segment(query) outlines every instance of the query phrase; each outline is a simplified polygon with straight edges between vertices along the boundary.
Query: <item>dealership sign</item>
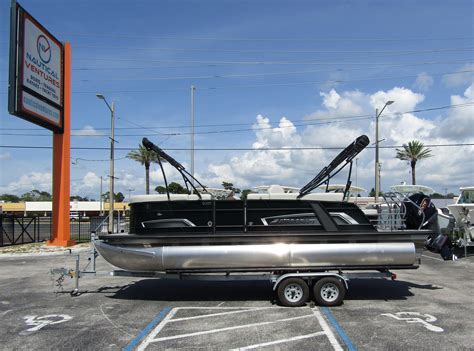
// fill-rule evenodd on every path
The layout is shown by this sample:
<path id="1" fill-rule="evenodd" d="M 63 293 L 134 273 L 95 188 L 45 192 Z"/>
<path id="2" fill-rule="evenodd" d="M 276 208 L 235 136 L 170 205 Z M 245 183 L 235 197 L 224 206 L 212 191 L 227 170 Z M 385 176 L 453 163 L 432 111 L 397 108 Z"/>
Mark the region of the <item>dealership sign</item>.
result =
<path id="1" fill-rule="evenodd" d="M 14 2 L 12 6 L 11 21 L 10 46 L 9 104 L 10 113 L 57 132 L 63 132 L 63 94 L 64 84 L 63 61 L 64 49 L 62 44 L 47 30 L 18 4 Z"/>

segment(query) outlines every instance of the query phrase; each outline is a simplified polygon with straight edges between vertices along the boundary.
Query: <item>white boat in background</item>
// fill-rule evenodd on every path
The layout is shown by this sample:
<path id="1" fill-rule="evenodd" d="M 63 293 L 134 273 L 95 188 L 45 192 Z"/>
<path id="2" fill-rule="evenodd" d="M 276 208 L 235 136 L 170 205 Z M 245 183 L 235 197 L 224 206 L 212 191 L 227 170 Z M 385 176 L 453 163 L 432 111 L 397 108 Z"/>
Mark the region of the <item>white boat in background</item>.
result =
<path id="1" fill-rule="evenodd" d="M 254 187 L 255 191 L 258 193 L 280 193 L 284 194 L 291 193 L 299 193 L 300 189 L 301 188 L 289 186 L 284 186 L 273 184 L 275 185 L 263 185 Z"/>
<path id="2" fill-rule="evenodd" d="M 474 245 L 474 185 L 469 187 L 460 187 L 460 195 L 457 200 L 455 204 L 448 205 L 448 209 L 455 219 L 457 227 L 462 230 L 465 234 L 462 245 Z"/>
<path id="3" fill-rule="evenodd" d="M 390 188 L 392 192 L 397 192 L 406 195 L 408 195 L 421 192 L 427 195 L 430 195 L 434 193 L 433 189 L 427 186 L 421 185 L 410 185 L 403 182 L 402 184 L 390 186 Z"/>

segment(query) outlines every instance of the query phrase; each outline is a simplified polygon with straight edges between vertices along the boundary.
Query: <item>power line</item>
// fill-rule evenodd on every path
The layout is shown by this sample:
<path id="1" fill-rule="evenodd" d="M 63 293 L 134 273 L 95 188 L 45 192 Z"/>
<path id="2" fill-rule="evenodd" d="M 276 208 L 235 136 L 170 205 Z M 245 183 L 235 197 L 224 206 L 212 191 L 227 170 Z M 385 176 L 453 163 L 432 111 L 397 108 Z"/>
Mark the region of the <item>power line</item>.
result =
<path id="1" fill-rule="evenodd" d="M 71 157 L 71 159 L 75 159 L 75 162 L 71 162 L 74 164 L 77 164 L 77 161 L 96 162 L 110 162 L 110 158 L 108 159 L 91 159 L 77 158 Z M 118 158 L 114 158 L 114 161 L 119 160 L 125 159 L 128 157 L 122 157 Z"/>
<path id="2" fill-rule="evenodd" d="M 241 53 L 288 53 L 292 54 L 325 53 L 347 54 L 374 53 L 393 54 L 397 55 L 410 54 L 439 53 L 446 52 L 450 52 L 473 51 L 473 47 L 441 48 L 418 50 L 411 50 L 407 49 L 403 50 L 292 50 L 270 49 L 236 49 L 214 48 L 182 48 L 160 47 L 141 47 L 97 45 L 98 46 L 88 45 L 79 45 L 74 48 L 81 49 L 104 49 L 111 50 L 109 49 L 128 50 L 135 51 L 139 50 L 150 51 L 160 51 L 183 52 L 218 52 Z"/>
<path id="3" fill-rule="evenodd" d="M 336 79 L 321 81 L 308 81 L 300 82 L 278 83 L 268 83 L 244 85 L 233 85 L 209 87 L 196 87 L 196 90 L 206 91 L 207 90 L 235 89 L 242 88 L 276 87 L 281 86 L 294 86 L 330 83 L 344 83 L 364 81 L 383 80 L 418 77 L 414 75 L 405 75 L 403 76 L 377 77 L 369 78 L 341 79 Z M 159 92 L 182 91 L 187 91 L 187 88 L 181 88 L 179 89 L 148 89 L 126 90 L 101 90 L 108 93 L 144 93 Z M 462 71 L 439 73 L 429 73 L 433 76 L 438 76 L 458 74 L 474 72 L 472 70 L 462 70 Z M 95 91 L 72 91 L 76 94 L 86 94 L 95 93 Z"/>
<path id="4" fill-rule="evenodd" d="M 211 68 L 228 66 L 229 65 L 222 64 L 218 65 L 214 64 L 206 64 L 204 65 L 190 65 L 168 66 L 160 66 L 138 67 L 137 66 L 131 67 L 104 67 L 98 68 L 100 67 L 94 68 L 85 67 L 79 68 L 72 68 L 73 71 L 90 71 L 123 70 L 135 70 L 158 69 L 168 69 L 199 68 Z"/>
<path id="5" fill-rule="evenodd" d="M 252 85 L 235 85 L 208 87 L 196 87 L 196 90 L 206 91 L 207 90 L 235 89 L 242 88 L 276 87 L 281 86 L 297 86 L 314 84 L 341 83 L 346 83 L 364 81 L 383 80 L 418 77 L 414 75 L 405 75 L 403 76 L 375 77 L 371 78 L 338 79 L 333 79 L 322 81 L 308 81 L 300 82 L 278 83 L 250 84 Z M 101 89 L 105 93 L 137 93 L 172 92 L 178 92 L 188 91 L 188 88 L 174 88 L 172 89 L 148 89 L 126 90 L 113 90 Z M 438 76 L 460 74 L 474 72 L 473 70 L 464 70 L 460 71 L 439 73 L 428 73 L 432 76 Z M 71 91 L 75 94 L 87 94 L 96 93 L 96 91 L 79 91 Z M 3 90 L 0 94 L 7 94 L 7 92 Z M 190 80 L 192 77 L 188 77 Z"/>
<path id="6" fill-rule="evenodd" d="M 320 124 L 324 124 L 318 122 L 333 120 L 329 123 L 336 123 L 345 122 L 353 120 L 369 119 L 373 119 L 373 114 L 364 114 L 360 115 L 351 115 L 313 119 L 303 119 L 290 121 L 291 125 L 279 127 L 268 127 L 245 129 L 246 130 L 254 130 L 280 128 L 290 128 L 294 126 L 302 126 Z M 460 108 L 474 106 L 473 99 L 466 103 L 440 106 L 413 110 L 400 112 L 389 114 L 385 114 L 385 117 L 396 116 L 401 114 L 416 113 L 455 108 Z M 124 129 L 128 130 L 132 129 L 139 130 L 143 129 L 152 131 L 157 135 L 168 136 L 166 135 L 173 136 L 190 133 L 161 133 L 152 129 L 155 128 L 189 128 L 189 125 L 160 127 L 145 127 L 118 116 L 119 119 L 124 119 L 130 123 L 139 126 L 134 128 L 128 127 L 117 127 L 114 129 Z M 238 123 L 216 124 L 209 124 L 197 125 L 194 127 L 208 127 L 229 126 L 250 125 L 254 125 L 255 121 L 251 123 Z M 50 134 L 6 133 L 0 133 L 0 135 L 19 136 L 50 136 Z M 3 130 L 10 130 L 14 131 L 19 130 L 31 130 L 44 131 L 40 128 L 3 128 Z M 106 137 L 106 134 L 83 135 L 79 134 L 72 134 L 72 136 L 81 137 L 102 136 Z M 240 131 L 242 130 L 232 130 L 228 131 L 209 131 L 212 133 L 225 132 Z M 308 123 L 295 125 L 293 122 L 306 122 Z M 124 134 L 116 136 L 142 136 L 140 135 L 129 135 Z M 96 130 L 108 130 L 108 128 L 93 128 Z M 208 132 L 195 132 L 195 134 L 205 134 Z M 269 123 L 280 123 L 276 121 L 269 121 Z M 82 129 L 71 129 L 78 131 L 82 131 Z"/>
<path id="7" fill-rule="evenodd" d="M 389 38 L 385 37 L 381 38 L 341 38 L 343 37 L 335 38 L 257 38 L 247 38 L 225 37 L 187 37 L 165 36 L 157 36 L 135 35 L 137 36 L 122 34 L 107 34 L 85 33 L 63 33 L 64 37 L 72 36 L 73 37 L 85 37 L 108 38 L 131 39 L 143 39 L 147 40 L 151 39 L 166 40 L 202 41 L 228 41 L 232 42 L 237 41 L 247 41 L 251 42 L 272 41 L 290 42 L 299 41 L 317 41 L 324 42 L 345 41 L 362 42 L 366 41 L 371 42 L 371 41 L 378 42 L 401 41 L 405 42 L 410 41 L 441 41 L 464 40 L 473 40 L 474 37 L 423 37 L 401 38 Z"/>
<path id="8" fill-rule="evenodd" d="M 288 71 L 284 72 L 251 73 L 233 74 L 218 74 L 195 76 L 186 76 L 164 77 L 144 77 L 122 78 L 109 78 L 87 79 L 77 79 L 81 82 L 106 81 L 159 81 L 182 80 L 193 80 L 214 79 L 237 78 L 263 77 L 268 76 L 291 75 L 297 74 L 320 73 L 343 72 L 361 70 L 370 70 L 386 68 L 403 67 L 410 66 L 402 64 L 400 65 L 389 65 L 373 66 L 369 68 L 361 67 L 357 68 L 343 69 L 321 70 Z"/>
<path id="9" fill-rule="evenodd" d="M 345 147 L 291 147 L 269 148 L 199 148 L 195 148 L 196 151 L 286 151 L 309 150 L 341 150 L 345 148 Z M 27 149 L 52 149 L 52 146 L 35 146 L 13 145 L 0 145 L 0 148 Z M 451 144 L 431 144 L 423 145 L 426 147 L 447 147 L 470 146 L 474 146 L 474 143 L 455 143 Z M 107 147 L 71 147 L 71 150 L 111 150 Z M 162 148 L 166 151 L 190 151 L 190 148 Z M 393 145 L 389 146 L 379 146 L 379 148 L 391 149 L 403 147 L 403 145 Z M 117 147 L 114 149 L 121 151 L 126 151 L 135 150 L 135 148 L 123 147 Z M 376 146 L 368 146 L 367 149 L 372 149 Z"/>
<path id="10" fill-rule="evenodd" d="M 362 65 L 366 66 L 375 65 L 381 65 L 385 64 L 392 65 L 397 63 L 385 62 L 351 62 L 337 61 L 339 62 L 331 61 L 326 62 L 320 61 L 246 61 L 224 61 L 202 60 L 159 60 L 135 58 L 100 58 L 88 57 L 86 58 L 78 57 L 74 60 L 96 61 L 117 62 L 142 62 L 165 63 L 182 63 L 205 64 L 220 64 L 243 65 L 334 65 L 334 63 L 348 65 Z M 448 64 L 457 63 L 470 62 L 473 60 L 455 60 L 453 61 L 429 61 L 423 62 L 413 61 L 401 62 L 397 64 L 421 64 L 425 65 L 430 64 Z"/>

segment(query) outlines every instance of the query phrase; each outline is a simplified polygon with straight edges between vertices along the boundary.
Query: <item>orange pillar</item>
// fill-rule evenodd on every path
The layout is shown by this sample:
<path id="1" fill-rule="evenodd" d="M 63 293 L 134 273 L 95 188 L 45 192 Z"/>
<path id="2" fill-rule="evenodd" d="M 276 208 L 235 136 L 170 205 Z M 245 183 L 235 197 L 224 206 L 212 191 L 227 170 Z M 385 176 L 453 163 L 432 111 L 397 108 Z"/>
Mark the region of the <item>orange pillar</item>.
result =
<path id="1" fill-rule="evenodd" d="M 71 48 L 70 43 L 65 43 L 64 50 L 64 110 L 63 133 L 53 133 L 53 216 L 52 225 L 53 235 L 52 240 L 47 241 L 49 246 L 71 246 L 76 244 L 75 241 L 70 239 L 70 114 L 71 110 L 70 106 L 71 100 Z"/>

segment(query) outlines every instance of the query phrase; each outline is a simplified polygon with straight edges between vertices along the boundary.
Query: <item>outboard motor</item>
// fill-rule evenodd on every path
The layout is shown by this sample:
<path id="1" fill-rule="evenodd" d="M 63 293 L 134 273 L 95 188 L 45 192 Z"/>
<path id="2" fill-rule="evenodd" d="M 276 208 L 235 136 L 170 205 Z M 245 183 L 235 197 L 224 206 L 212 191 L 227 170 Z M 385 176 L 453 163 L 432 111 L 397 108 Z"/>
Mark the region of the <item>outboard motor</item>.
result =
<path id="1" fill-rule="evenodd" d="M 439 253 L 444 260 L 452 260 L 457 258 L 453 253 L 451 242 L 449 239 L 448 235 L 442 233 L 438 221 L 438 213 L 436 208 L 429 197 L 423 193 L 416 193 L 408 197 L 409 201 L 404 201 L 406 209 L 406 229 L 427 229 L 432 230 L 435 234 L 430 235 L 425 242 L 425 247 L 432 252 Z M 413 203 L 417 205 L 416 207 Z"/>

